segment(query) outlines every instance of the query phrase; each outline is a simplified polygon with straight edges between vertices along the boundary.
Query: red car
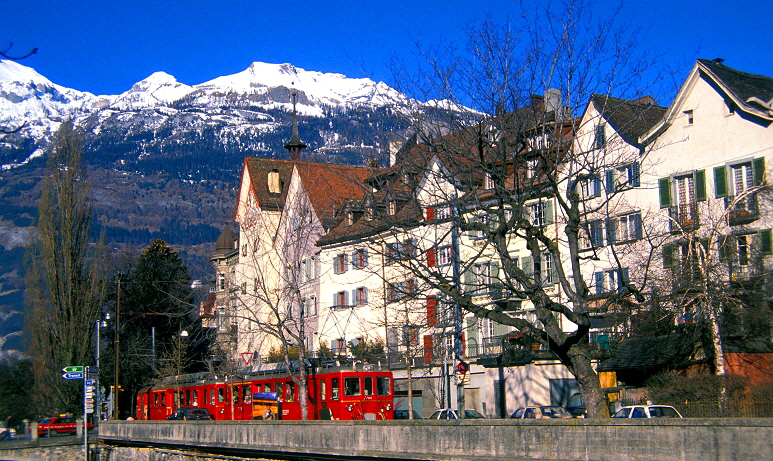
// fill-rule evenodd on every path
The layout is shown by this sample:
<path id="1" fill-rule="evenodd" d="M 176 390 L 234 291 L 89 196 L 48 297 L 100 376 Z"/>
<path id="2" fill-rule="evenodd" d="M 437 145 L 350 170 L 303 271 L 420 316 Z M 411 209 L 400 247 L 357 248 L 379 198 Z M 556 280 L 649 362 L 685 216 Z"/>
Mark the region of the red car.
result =
<path id="1" fill-rule="evenodd" d="M 38 424 L 38 436 L 55 436 L 61 434 L 76 434 L 77 428 L 76 418 L 72 417 L 55 417 L 53 418 L 48 418 L 41 420 Z M 88 423 L 88 430 L 91 431 L 94 427 L 93 423 Z"/>

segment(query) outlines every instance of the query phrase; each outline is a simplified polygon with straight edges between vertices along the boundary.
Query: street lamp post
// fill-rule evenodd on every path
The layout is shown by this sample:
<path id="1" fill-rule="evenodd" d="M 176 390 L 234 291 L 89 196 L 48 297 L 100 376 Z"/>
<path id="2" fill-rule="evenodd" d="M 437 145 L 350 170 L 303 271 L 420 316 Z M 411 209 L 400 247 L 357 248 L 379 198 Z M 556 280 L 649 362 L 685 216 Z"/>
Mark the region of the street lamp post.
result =
<path id="1" fill-rule="evenodd" d="M 119 340 L 120 318 L 120 294 L 121 280 L 119 278 L 117 284 L 116 312 L 114 336 L 114 384 L 112 400 L 113 398 L 113 419 L 117 421 L 119 415 L 118 410 L 118 392 L 119 384 L 118 386 L 119 372 Z"/>

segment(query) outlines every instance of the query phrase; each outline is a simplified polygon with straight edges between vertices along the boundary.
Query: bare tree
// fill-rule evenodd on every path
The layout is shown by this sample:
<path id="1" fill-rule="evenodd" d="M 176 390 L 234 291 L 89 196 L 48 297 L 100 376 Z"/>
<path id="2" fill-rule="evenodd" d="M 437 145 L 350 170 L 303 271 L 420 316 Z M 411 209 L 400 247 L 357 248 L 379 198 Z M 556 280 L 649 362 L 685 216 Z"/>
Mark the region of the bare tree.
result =
<path id="1" fill-rule="evenodd" d="M 607 170 L 641 162 L 647 152 L 575 144 L 574 135 L 593 128 L 574 115 L 583 112 L 592 93 L 608 98 L 601 108 L 602 117 L 617 108 L 612 94 L 640 98 L 642 72 L 650 63 L 635 52 L 632 38 L 613 26 L 614 18 L 599 22 L 591 19 L 587 5 L 568 2 L 560 12 L 550 8 L 520 29 L 511 23 L 501 27 L 490 22 L 470 31 L 466 54 L 441 49 L 425 52 L 428 65 L 413 76 L 399 75 L 404 90 L 420 99 L 445 101 L 432 108 L 406 109 L 414 121 L 415 141 L 396 154 L 394 167 L 371 198 L 374 203 L 384 203 L 378 220 L 391 230 L 377 233 L 382 247 L 391 252 L 408 238 L 414 245 L 411 257 L 393 259 L 394 264 L 411 273 L 423 287 L 448 300 L 455 310 L 455 358 L 462 360 L 462 312 L 512 327 L 554 353 L 576 378 L 590 417 L 609 416 L 599 379 L 593 367 L 589 339 L 591 314 L 619 302 L 644 302 L 639 279 L 627 274 L 614 250 L 586 251 L 588 222 L 610 217 L 625 205 L 620 197 L 632 184 L 627 180 L 615 183 L 598 199 L 586 189 Z M 598 297 L 587 274 L 597 259 L 605 259 L 619 286 Z M 650 104 L 642 103 L 629 119 L 630 124 L 648 120 Z M 436 265 L 439 251 L 445 251 L 449 260 L 444 269 Z M 387 276 L 391 283 L 401 283 L 394 274 Z M 442 123 L 430 121 L 445 113 Z M 463 106 L 474 107 L 472 111 L 459 110 Z"/>
<path id="2" fill-rule="evenodd" d="M 31 341 L 31 351 L 38 390 L 35 395 L 41 396 L 38 408 L 47 413 L 59 408 L 71 411 L 79 405 L 80 392 L 72 387 L 66 386 L 61 377 L 61 367 L 87 365 L 93 357 L 93 323 L 99 316 L 99 308 L 105 297 L 105 280 L 99 245 L 89 242 L 89 227 L 92 216 L 90 193 L 82 157 L 81 138 L 70 121 L 65 121 L 56 133 L 39 202 L 38 243 L 31 248 L 28 268 L 27 303 L 29 307 L 26 327 Z"/>

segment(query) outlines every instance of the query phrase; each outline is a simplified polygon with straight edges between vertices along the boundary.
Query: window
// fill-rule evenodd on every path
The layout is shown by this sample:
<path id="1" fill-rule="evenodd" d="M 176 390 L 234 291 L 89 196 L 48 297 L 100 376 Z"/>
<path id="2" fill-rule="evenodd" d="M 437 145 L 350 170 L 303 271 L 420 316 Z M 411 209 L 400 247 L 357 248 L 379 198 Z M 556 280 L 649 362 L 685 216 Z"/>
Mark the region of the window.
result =
<path id="1" fill-rule="evenodd" d="M 360 381 L 359 377 L 344 377 L 344 396 L 358 396 L 361 394 L 360 385 Z"/>
<path id="2" fill-rule="evenodd" d="M 607 234 L 609 243 L 612 244 L 640 240 L 643 236 L 641 213 L 637 212 L 624 215 L 610 220 L 608 224 Z"/>
<path id="3" fill-rule="evenodd" d="M 334 309 L 341 308 L 345 308 L 349 306 L 348 297 L 348 291 L 341 291 L 334 294 L 334 298 L 333 307 Z"/>
<path id="4" fill-rule="evenodd" d="M 390 377 L 378 376 L 376 379 L 376 395 L 383 396 L 390 395 L 391 391 L 391 381 Z"/>
<path id="5" fill-rule="evenodd" d="M 490 174 L 486 174 L 484 186 L 485 189 L 490 190 L 495 188 L 495 186 L 493 178 Z"/>
<path id="6" fill-rule="evenodd" d="M 680 230 L 686 228 L 697 228 L 699 216 L 697 202 L 706 201 L 706 191 L 705 170 L 697 170 L 690 173 L 678 175 L 671 178 L 661 178 L 659 182 L 660 208 L 669 208 L 670 225 L 672 231 Z"/>
<path id="7" fill-rule="evenodd" d="M 345 273 L 348 269 L 348 258 L 346 254 L 340 254 L 333 258 L 333 266 L 335 274 L 340 274 Z"/>
<path id="8" fill-rule="evenodd" d="M 624 287 L 628 282 L 628 267 L 619 269 L 600 271 L 594 273 L 594 282 L 596 294 L 601 294 L 614 292 Z"/>
<path id="9" fill-rule="evenodd" d="M 218 290 L 220 291 L 224 291 L 225 289 L 225 274 L 221 272 L 221 273 L 218 274 Z"/>
<path id="10" fill-rule="evenodd" d="M 603 231 L 603 225 L 601 220 L 591 220 L 584 227 L 584 235 L 581 241 L 581 245 L 582 249 L 596 248 L 604 246 Z"/>
<path id="11" fill-rule="evenodd" d="M 532 157 L 527 159 L 526 172 L 526 178 L 529 179 L 535 178 L 537 176 L 539 165 L 539 159 L 536 157 Z"/>
<path id="12" fill-rule="evenodd" d="M 611 194 L 620 189 L 626 187 L 636 187 L 640 186 L 640 166 L 639 162 L 633 162 L 605 171 L 606 181 L 606 193 Z"/>
<path id="13" fill-rule="evenodd" d="M 365 306 L 368 302 L 368 292 L 367 287 L 358 287 L 352 291 L 353 302 L 354 306 Z"/>
<path id="14" fill-rule="evenodd" d="M 364 248 L 355 250 L 352 254 L 352 264 L 354 269 L 362 269 L 368 266 L 368 251 Z"/>
<path id="15" fill-rule="evenodd" d="M 415 242 L 412 238 L 401 243 L 389 243 L 386 247 L 386 260 L 388 264 L 396 261 L 401 261 L 410 259 L 414 256 Z"/>
<path id="16" fill-rule="evenodd" d="M 452 261 L 451 257 L 452 253 L 451 246 L 446 244 L 445 246 L 430 248 L 427 252 L 427 265 L 430 267 L 441 266 L 450 264 Z"/>
<path id="17" fill-rule="evenodd" d="M 411 325 L 404 327 L 403 332 L 403 343 L 406 347 L 411 346 L 417 346 L 419 342 L 418 337 L 419 339 L 419 327 Z"/>
<path id="18" fill-rule="evenodd" d="M 394 302 L 411 297 L 416 293 L 417 284 L 416 279 L 411 279 L 400 282 L 392 283 L 387 283 L 387 302 Z"/>
<path id="19" fill-rule="evenodd" d="M 541 227 L 545 225 L 553 223 L 553 205 L 551 200 L 537 202 L 527 205 L 527 208 L 532 225 L 536 227 Z"/>
<path id="20" fill-rule="evenodd" d="M 440 220 L 446 219 L 451 217 L 451 209 L 450 205 L 443 205 L 441 206 L 437 206 L 435 209 L 435 219 Z"/>
<path id="21" fill-rule="evenodd" d="M 464 290 L 468 293 L 475 295 L 491 294 L 497 291 L 501 290 L 501 283 L 499 279 L 499 263 L 496 261 L 475 263 L 466 269 L 462 277 Z"/>
<path id="22" fill-rule="evenodd" d="M 693 125 L 694 123 L 694 115 L 693 110 L 687 110 L 683 112 L 683 113 L 685 117 L 685 121 L 686 125 Z"/>
<path id="23" fill-rule="evenodd" d="M 397 204 L 396 203 L 394 200 L 390 200 L 388 206 L 388 214 L 391 216 L 395 215 L 396 213 Z"/>
<path id="24" fill-rule="evenodd" d="M 598 175 L 594 175 L 592 178 L 585 179 L 580 182 L 581 192 L 583 198 L 599 197 L 601 196 L 602 184 L 600 177 Z"/>
<path id="25" fill-rule="evenodd" d="M 536 261 L 530 256 L 528 256 L 521 258 L 521 269 L 530 277 L 535 278 L 536 281 L 544 285 L 549 285 L 557 282 L 557 271 L 556 266 L 553 262 L 552 255 L 548 252 L 543 252 Z"/>
<path id="26" fill-rule="evenodd" d="M 594 146 L 593 144 L 594 149 L 601 149 L 606 147 L 606 143 L 605 124 L 600 124 L 595 127 L 594 136 Z"/>
<path id="27" fill-rule="evenodd" d="M 311 317 L 317 315 L 317 304 L 315 296 L 311 296 L 302 300 L 302 308 L 303 310 L 301 314 L 305 317 Z"/>
<path id="28" fill-rule="evenodd" d="M 742 194 L 749 189 L 763 184 L 766 170 L 764 157 L 760 157 L 749 161 L 728 166 L 719 166 L 714 168 L 715 192 L 717 198 L 731 196 L 737 196 Z M 728 170 L 729 169 L 730 176 L 728 179 Z"/>

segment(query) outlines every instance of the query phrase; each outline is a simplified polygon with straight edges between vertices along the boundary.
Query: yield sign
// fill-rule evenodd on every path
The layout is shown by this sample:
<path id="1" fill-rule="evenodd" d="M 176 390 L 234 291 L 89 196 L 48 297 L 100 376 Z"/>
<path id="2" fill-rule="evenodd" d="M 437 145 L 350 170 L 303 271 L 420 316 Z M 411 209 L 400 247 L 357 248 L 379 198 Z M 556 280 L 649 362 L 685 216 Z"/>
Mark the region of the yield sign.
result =
<path id="1" fill-rule="evenodd" d="M 245 352 L 241 353 L 241 357 L 242 357 L 246 365 L 250 365 L 249 364 L 253 356 L 253 353 L 251 352 Z"/>

